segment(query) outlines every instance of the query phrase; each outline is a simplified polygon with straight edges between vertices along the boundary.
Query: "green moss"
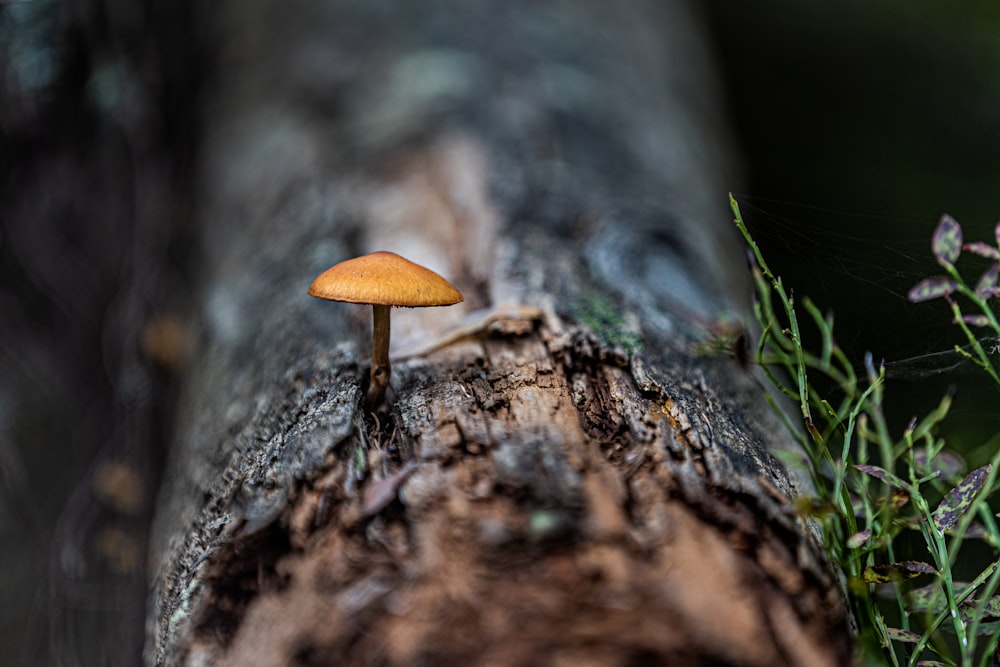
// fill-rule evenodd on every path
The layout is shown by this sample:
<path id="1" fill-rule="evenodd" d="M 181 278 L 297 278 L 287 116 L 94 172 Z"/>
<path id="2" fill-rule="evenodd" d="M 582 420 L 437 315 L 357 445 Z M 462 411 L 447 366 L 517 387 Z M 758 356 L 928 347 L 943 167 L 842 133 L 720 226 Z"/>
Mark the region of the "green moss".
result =
<path id="1" fill-rule="evenodd" d="M 582 324 L 593 331 L 602 346 L 622 349 L 627 354 L 633 354 L 642 350 L 642 338 L 641 333 L 632 329 L 627 321 L 616 308 L 615 304 L 604 294 L 595 294 L 590 296 L 573 301 L 570 305 L 570 314 Z"/>

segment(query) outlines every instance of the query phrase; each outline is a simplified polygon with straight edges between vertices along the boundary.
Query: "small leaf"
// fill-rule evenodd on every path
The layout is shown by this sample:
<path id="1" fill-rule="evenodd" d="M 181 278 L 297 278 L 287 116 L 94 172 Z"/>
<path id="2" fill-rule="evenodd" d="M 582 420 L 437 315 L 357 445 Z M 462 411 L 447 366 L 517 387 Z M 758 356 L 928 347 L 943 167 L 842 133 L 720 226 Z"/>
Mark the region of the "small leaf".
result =
<path id="1" fill-rule="evenodd" d="M 854 465 L 854 468 L 884 482 L 891 487 L 909 492 L 911 488 L 909 484 L 897 476 L 877 466 L 864 464 Z"/>
<path id="2" fill-rule="evenodd" d="M 936 614 L 943 610 L 947 604 L 947 600 L 943 588 L 940 583 L 935 582 L 926 586 L 912 590 L 906 594 L 906 610 L 912 613 L 921 613 Z"/>
<path id="3" fill-rule="evenodd" d="M 910 494 L 908 490 L 899 488 L 893 488 L 889 498 L 891 506 L 898 510 L 909 502 L 910 498 Z"/>
<path id="4" fill-rule="evenodd" d="M 922 635 L 911 631 L 898 628 L 886 627 L 887 635 L 890 640 L 905 643 L 918 643 Z"/>
<path id="5" fill-rule="evenodd" d="M 872 533 L 871 529 L 867 529 L 856 533 L 847 539 L 846 546 L 851 549 L 856 549 L 866 544 L 870 538 Z"/>
<path id="6" fill-rule="evenodd" d="M 963 239 L 962 230 L 958 222 L 948 215 L 943 215 L 932 237 L 932 252 L 940 264 L 954 264 L 961 252 Z"/>
<path id="7" fill-rule="evenodd" d="M 990 320 L 984 315 L 962 315 L 962 321 L 966 324 L 975 327 L 985 327 L 990 326 Z"/>
<path id="8" fill-rule="evenodd" d="M 873 357 L 870 351 L 865 353 L 864 358 L 864 365 L 868 381 L 873 384 L 877 381 L 880 374 L 875 367 Z M 880 370 L 884 368 L 884 360 L 881 360 L 879 368 Z"/>
<path id="9" fill-rule="evenodd" d="M 1000 254 L 996 247 L 978 241 L 976 242 L 968 243 L 963 245 L 963 249 L 982 257 L 995 260 L 1000 258 Z"/>
<path id="10" fill-rule="evenodd" d="M 989 538 L 989 533 L 985 527 L 979 523 L 970 524 L 964 535 L 964 539 L 981 539 L 985 540 Z"/>
<path id="11" fill-rule="evenodd" d="M 870 566 L 865 568 L 862 574 L 862 579 L 867 583 L 887 583 L 893 581 L 899 581 L 914 578 L 923 574 L 932 574 L 936 572 L 934 567 L 926 563 L 918 561 L 903 561 L 894 563 Z"/>
<path id="12" fill-rule="evenodd" d="M 998 247 L 1000 247 L 1000 222 L 998 222 L 995 227 L 994 230 L 995 239 L 997 243 Z"/>
<path id="13" fill-rule="evenodd" d="M 901 561 L 890 565 L 895 567 L 897 571 L 906 573 L 913 577 L 923 574 L 932 574 L 938 572 L 933 566 L 927 563 L 919 561 Z"/>
<path id="14" fill-rule="evenodd" d="M 907 296 L 910 302 L 917 303 L 949 295 L 958 288 L 954 280 L 945 276 L 934 276 L 929 278 L 922 280 L 912 287 Z"/>
<path id="15" fill-rule="evenodd" d="M 905 594 L 907 612 L 916 613 L 923 613 L 936 614 L 940 613 L 948 607 L 947 596 L 940 582 L 935 582 L 913 590 Z M 955 597 L 959 598 L 967 591 L 969 583 L 957 581 L 953 583 Z"/>
<path id="16" fill-rule="evenodd" d="M 907 612 L 914 613 L 939 614 L 948 608 L 947 596 L 939 581 L 926 586 L 912 590 L 905 595 Z M 982 615 L 978 620 L 990 622 L 1000 620 L 1000 596 L 993 596 L 985 603 Z M 974 596 L 969 596 L 959 606 L 958 610 L 961 620 L 968 622 L 974 618 L 979 599 Z M 961 599 L 969 589 L 970 583 L 957 581 L 953 584 L 955 597 Z"/>
<path id="17" fill-rule="evenodd" d="M 968 510 L 976 496 L 982 488 L 991 470 L 991 464 L 986 465 L 973 471 L 946 495 L 935 510 L 932 516 L 934 523 L 941 532 L 946 531 L 955 525 L 963 514 Z"/>
<path id="18" fill-rule="evenodd" d="M 982 297 L 987 298 L 995 296 L 998 284 L 998 277 L 1000 277 L 1000 264 L 993 262 L 979 278 L 975 287 L 975 292 Z"/>
<path id="19" fill-rule="evenodd" d="M 869 584 L 875 583 L 878 584 L 891 582 L 893 579 L 891 571 L 885 570 L 886 566 L 869 566 L 864 569 L 861 577 L 862 581 Z"/>
<path id="20" fill-rule="evenodd" d="M 1000 596 L 993 596 L 988 600 L 984 606 L 982 620 L 993 621 L 1000 619 Z M 974 600 L 970 598 L 965 601 L 964 606 L 967 606 L 973 609 L 978 605 L 978 600 Z"/>
<path id="21" fill-rule="evenodd" d="M 937 477 L 946 479 L 956 477 L 966 469 L 967 464 L 959 455 L 949 450 L 943 450 L 939 452 L 932 459 L 928 460 L 929 453 L 927 447 L 916 447 L 914 451 L 914 464 L 917 471 L 921 476 L 933 472 Z"/>

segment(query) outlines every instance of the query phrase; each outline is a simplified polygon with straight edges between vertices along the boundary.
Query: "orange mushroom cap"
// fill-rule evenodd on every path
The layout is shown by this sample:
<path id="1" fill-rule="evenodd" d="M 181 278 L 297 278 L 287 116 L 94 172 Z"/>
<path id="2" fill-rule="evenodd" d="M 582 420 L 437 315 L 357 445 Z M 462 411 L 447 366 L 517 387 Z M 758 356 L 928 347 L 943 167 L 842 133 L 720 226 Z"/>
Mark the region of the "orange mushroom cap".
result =
<path id="1" fill-rule="evenodd" d="M 338 263 L 325 271 L 314 280 L 307 293 L 320 299 L 362 304 L 411 307 L 444 306 L 462 302 L 464 297 L 451 283 L 433 271 L 410 261 L 392 252 L 380 251 Z"/>

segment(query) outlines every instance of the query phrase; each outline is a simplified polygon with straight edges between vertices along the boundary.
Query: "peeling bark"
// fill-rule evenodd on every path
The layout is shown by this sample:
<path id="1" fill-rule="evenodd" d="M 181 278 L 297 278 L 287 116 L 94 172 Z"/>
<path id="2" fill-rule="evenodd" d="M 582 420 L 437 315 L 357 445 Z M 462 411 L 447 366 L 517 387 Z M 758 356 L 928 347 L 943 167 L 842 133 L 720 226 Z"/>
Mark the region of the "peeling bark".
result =
<path id="1" fill-rule="evenodd" d="M 725 213 L 726 153 L 697 20 L 685 3 L 428 3 L 336 2 L 299 8 L 253 1 L 219 9 L 221 87 L 214 96 L 204 168 L 203 345 L 187 381 L 170 472 L 162 492 L 153 548 L 156 565 L 147 648 L 148 664 L 663 664 L 818 665 L 846 663 L 850 654 L 844 604 L 808 527 L 791 511 L 794 483 L 769 450 L 781 446 L 780 428 L 759 403 L 760 386 L 734 359 L 696 353 L 733 308 L 743 266 Z M 396 251 L 448 277 L 467 297 L 459 307 L 394 311 L 393 378 L 389 407 L 373 417 L 362 410 L 367 309 L 312 301 L 304 293 L 312 278 L 336 260 L 379 249 Z"/>

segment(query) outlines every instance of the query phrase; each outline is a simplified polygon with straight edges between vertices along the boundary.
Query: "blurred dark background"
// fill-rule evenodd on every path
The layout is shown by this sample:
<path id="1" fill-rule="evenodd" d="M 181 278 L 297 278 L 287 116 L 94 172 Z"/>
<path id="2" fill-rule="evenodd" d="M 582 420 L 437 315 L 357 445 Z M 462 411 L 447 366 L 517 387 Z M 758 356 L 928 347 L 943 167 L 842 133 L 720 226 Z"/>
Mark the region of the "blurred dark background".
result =
<path id="1" fill-rule="evenodd" d="M 201 95 L 211 88 L 211 24 L 185 3 L 30 0 L 0 4 L 0 497 L 0 664 L 130 665 L 139 662 L 146 587 L 144 539 L 169 434 L 173 393 L 191 349 L 191 287 L 197 266 L 192 207 Z M 698 2 L 712 33 L 729 112 L 740 142 L 747 181 L 732 186 L 771 265 L 797 291 L 836 313 L 838 338 L 858 361 L 865 350 L 891 361 L 946 348 L 957 339 L 943 303 L 909 305 L 904 294 L 919 279 L 935 271 L 928 240 L 939 215 L 948 212 L 962 222 L 968 239 L 989 240 L 1000 210 L 1000 10 L 994 2 L 937 3 L 927 0 L 821 3 L 786 0 Z M 947 428 L 975 463 L 995 450 L 1000 427 L 995 390 L 972 374 L 936 376 L 892 383 L 892 411 L 901 424 L 935 404 L 948 384 L 958 384 L 960 397 Z M 726 192 L 718 193 L 721 213 L 727 208 Z"/>
<path id="2" fill-rule="evenodd" d="M 0 665 L 139 665 L 146 591 L 145 541 L 161 464 L 169 435 L 171 383 L 188 355 L 188 270 L 191 260 L 190 188 L 197 135 L 197 101 L 205 65 L 199 27 L 181 3 L 30 0 L 0 3 L 0 403 Z"/>

